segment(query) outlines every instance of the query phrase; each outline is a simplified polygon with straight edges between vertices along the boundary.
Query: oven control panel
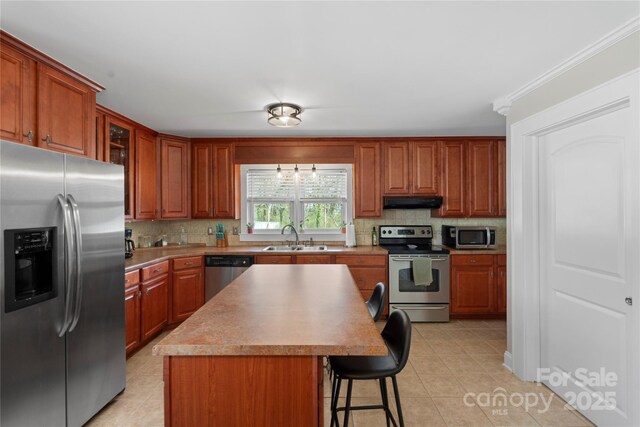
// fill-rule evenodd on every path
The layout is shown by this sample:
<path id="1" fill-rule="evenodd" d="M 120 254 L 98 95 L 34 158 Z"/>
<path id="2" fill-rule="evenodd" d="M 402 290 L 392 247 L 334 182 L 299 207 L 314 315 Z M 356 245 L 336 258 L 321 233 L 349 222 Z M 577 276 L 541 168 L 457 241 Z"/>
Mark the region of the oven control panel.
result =
<path id="1" fill-rule="evenodd" d="M 402 238 L 406 239 L 417 238 L 423 239 L 427 238 L 429 239 L 433 237 L 432 227 L 429 225 L 425 226 L 380 226 L 380 238 Z"/>

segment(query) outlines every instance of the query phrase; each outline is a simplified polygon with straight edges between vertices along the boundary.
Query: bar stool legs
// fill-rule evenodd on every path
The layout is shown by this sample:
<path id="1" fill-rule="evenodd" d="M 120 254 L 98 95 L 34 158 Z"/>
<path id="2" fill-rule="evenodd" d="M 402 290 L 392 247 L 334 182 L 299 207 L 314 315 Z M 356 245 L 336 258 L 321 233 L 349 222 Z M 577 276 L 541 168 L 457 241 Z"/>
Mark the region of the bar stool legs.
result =
<path id="1" fill-rule="evenodd" d="M 332 384 L 331 413 L 331 427 L 335 426 L 340 427 L 338 419 L 338 411 L 344 410 L 343 426 L 348 427 L 350 412 L 354 410 L 381 409 L 385 410 L 385 415 L 387 427 L 393 426 L 396 427 L 404 427 L 404 423 L 399 394 L 396 376 L 391 376 L 395 398 L 396 405 L 398 416 L 398 424 L 396 421 L 390 409 L 389 404 L 388 391 L 386 381 L 386 377 L 378 379 L 380 388 L 382 400 L 382 405 L 372 405 L 351 407 L 351 403 L 353 380 L 348 379 L 346 403 L 344 407 L 338 407 L 339 396 L 342 379 L 335 374 Z"/>
<path id="2" fill-rule="evenodd" d="M 386 423 L 387 427 L 390 427 L 390 414 L 386 384 L 386 378 L 381 378 L 379 380 L 381 395 L 383 403 L 385 413 Z"/>
<path id="3" fill-rule="evenodd" d="M 337 416 L 337 408 L 339 399 L 339 395 L 341 386 L 341 379 L 334 375 L 333 379 L 332 388 L 331 411 L 331 420 L 330 427 L 334 427 L 334 424 L 339 427 Z"/>
<path id="4" fill-rule="evenodd" d="M 398 416 L 398 421 L 399 419 L 400 426 L 404 426 L 402 411 L 401 406 L 399 394 L 396 377 L 395 374 L 392 378 L 393 385 L 395 397 Z"/>
<path id="5" fill-rule="evenodd" d="M 347 394 L 344 419 L 343 426 L 347 427 L 348 426 L 349 416 L 351 405 L 351 400 L 352 390 L 353 380 L 349 379 L 348 382 Z"/>

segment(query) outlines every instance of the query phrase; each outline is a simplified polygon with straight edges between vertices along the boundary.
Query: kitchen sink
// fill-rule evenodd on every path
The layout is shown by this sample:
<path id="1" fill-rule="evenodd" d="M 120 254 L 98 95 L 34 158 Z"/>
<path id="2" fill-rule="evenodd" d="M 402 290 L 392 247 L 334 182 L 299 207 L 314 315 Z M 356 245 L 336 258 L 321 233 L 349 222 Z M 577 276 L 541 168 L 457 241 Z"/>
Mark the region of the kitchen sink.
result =
<path id="1" fill-rule="evenodd" d="M 284 245 L 280 246 L 268 246 L 263 249 L 263 251 L 275 252 L 292 251 L 308 252 L 321 251 L 327 251 L 328 249 L 326 245 L 311 246 L 295 245 L 289 246 Z"/>

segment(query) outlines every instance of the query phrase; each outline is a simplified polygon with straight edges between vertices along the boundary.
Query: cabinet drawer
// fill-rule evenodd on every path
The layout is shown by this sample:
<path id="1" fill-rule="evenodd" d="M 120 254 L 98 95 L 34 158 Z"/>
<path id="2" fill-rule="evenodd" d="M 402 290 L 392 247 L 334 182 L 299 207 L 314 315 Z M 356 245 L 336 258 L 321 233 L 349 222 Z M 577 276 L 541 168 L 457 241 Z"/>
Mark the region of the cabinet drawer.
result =
<path id="1" fill-rule="evenodd" d="M 147 267 L 141 269 L 142 273 L 142 281 L 144 282 L 152 278 L 168 273 L 169 267 L 169 261 L 163 261 L 165 262 L 158 263 L 151 266 Z"/>
<path id="2" fill-rule="evenodd" d="M 356 267 L 363 266 L 373 266 L 386 267 L 387 255 L 336 255 L 336 264 L 345 264 Z"/>
<path id="3" fill-rule="evenodd" d="M 296 255 L 296 264 L 332 264 L 331 255 Z"/>
<path id="4" fill-rule="evenodd" d="M 498 266 L 506 266 L 507 264 L 507 259 L 506 255 L 497 255 L 497 260 Z"/>
<path id="5" fill-rule="evenodd" d="M 269 255 L 264 255 L 260 256 L 256 256 L 254 261 L 258 264 L 292 264 L 292 256 L 288 255 L 279 255 L 275 256 Z"/>
<path id="6" fill-rule="evenodd" d="M 362 291 L 370 291 L 374 289 L 375 285 L 379 282 L 387 283 L 387 275 L 386 268 L 368 268 L 350 267 L 350 271 L 358 287 Z"/>
<path id="7" fill-rule="evenodd" d="M 173 262 L 173 270 L 181 270 L 185 269 L 201 267 L 203 261 L 202 257 L 198 256 L 199 257 L 189 257 L 174 259 Z"/>
<path id="8" fill-rule="evenodd" d="M 138 285 L 140 281 L 139 269 L 128 273 L 125 273 L 125 279 L 124 286 L 125 284 L 125 289 Z"/>
<path id="9" fill-rule="evenodd" d="M 494 255 L 451 255 L 451 265 L 467 265 L 465 266 L 473 265 L 492 266 L 494 261 Z"/>

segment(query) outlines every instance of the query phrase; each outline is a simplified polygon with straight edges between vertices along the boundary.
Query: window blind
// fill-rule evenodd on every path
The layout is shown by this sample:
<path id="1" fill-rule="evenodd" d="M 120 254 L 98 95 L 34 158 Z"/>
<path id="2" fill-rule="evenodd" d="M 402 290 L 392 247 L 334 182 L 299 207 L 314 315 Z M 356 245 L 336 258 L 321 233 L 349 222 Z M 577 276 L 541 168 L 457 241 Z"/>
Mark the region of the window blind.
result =
<path id="1" fill-rule="evenodd" d="M 300 199 L 332 199 L 347 200 L 347 170 L 323 170 L 317 172 L 315 179 L 311 173 L 305 173 L 300 176 Z"/>
<path id="2" fill-rule="evenodd" d="M 310 171 L 300 171 L 297 179 L 292 171 L 283 171 L 281 179 L 271 170 L 247 170 L 247 200 L 294 200 L 296 196 L 296 186 L 299 192 L 299 199 L 330 199 L 347 200 L 347 193 L 348 175 L 346 170 L 318 170 L 315 179 Z"/>
<path id="3" fill-rule="evenodd" d="M 247 199 L 250 200 L 258 199 L 263 200 L 292 200 L 295 196 L 295 180 L 293 174 L 283 173 L 282 179 L 277 177 L 274 171 L 262 170 L 249 170 L 247 173 Z"/>

